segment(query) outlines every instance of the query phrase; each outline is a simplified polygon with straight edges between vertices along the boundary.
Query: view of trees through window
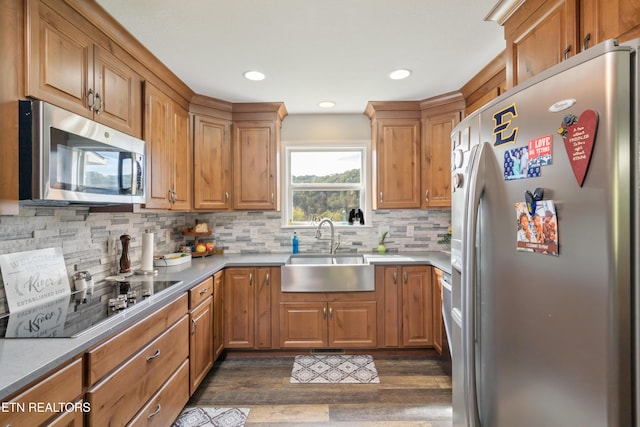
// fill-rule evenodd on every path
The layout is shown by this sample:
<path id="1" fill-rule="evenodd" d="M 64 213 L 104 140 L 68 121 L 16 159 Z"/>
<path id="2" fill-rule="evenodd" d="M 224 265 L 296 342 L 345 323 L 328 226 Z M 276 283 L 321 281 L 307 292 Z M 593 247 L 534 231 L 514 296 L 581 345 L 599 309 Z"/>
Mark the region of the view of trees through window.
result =
<path id="1" fill-rule="evenodd" d="M 338 221 L 347 220 L 350 209 L 357 209 L 361 207 L 362 177 L 362 150 L 348 152 L 340 151 L 304 151 L 291 153 L 291 173 L 290 180 L 292 209 L 291 218 L 295 223 L 306 222 L 316 222 L 325 217 Z"/>

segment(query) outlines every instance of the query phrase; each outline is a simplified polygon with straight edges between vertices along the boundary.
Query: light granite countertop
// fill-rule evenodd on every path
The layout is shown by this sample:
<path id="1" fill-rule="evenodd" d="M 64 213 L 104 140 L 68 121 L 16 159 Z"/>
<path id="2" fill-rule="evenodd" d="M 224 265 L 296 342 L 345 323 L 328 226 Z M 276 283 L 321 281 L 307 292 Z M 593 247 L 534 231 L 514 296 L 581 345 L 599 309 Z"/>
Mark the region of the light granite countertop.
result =
<path id="1" fill-rule="evenodd" d="M 120 315 L 108 319 L 75 338 L 32 338 L 0 339 L 0 396 L 3 401 L 9 396 L 53 369 L 79 355 L 99 342 L 159 309 L 179 295 L 225 267 L 244 266 L 276 266 L 285 264 L 290 254 L 215 255 L 203 258 L 195 258 L 189 263 L 173 267 L 158 267 L 158 275 L 153 279 L 162 280 L 181 280 L 182 284 L 177 284 L 159 293 L 152 298 L 127 310 Z M 451 272 L 450 256 L 443 252 L 416 252 L 382 255 L 366 253 L 365 257 L 370 264 L 431 265 L 449 273 Z"/>

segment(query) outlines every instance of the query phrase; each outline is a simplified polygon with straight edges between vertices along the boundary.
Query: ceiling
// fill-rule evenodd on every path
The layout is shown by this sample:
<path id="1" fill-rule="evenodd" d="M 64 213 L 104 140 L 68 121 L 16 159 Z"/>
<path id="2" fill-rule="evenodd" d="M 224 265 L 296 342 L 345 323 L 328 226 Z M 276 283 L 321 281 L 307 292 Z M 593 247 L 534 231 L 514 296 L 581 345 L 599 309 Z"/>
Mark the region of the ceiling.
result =
<path id="1" fill-rule="evenodd" d="M 192 0 L 184 3 L 173 0 L 98 0 L 96 1 L 196 93 L 232 102 L 284 102 L 290 114 L 317 113 L 362 113 L 368 101 L 420 100 L 459 89 L 505 48 L 503 28 L 496 23 L 483 20 L 495 5 L 497 0 Z M 409 68 L 413 73 L 405 80 L 390 80 L 387 75 L 396 68 Z M 259 70 L 267 76 L 263 81 L 248 81 L 242 75 L 247 70 Z M 337 103 L 333 109 L 321 109 L 317 103 L 328 100 Z"/>

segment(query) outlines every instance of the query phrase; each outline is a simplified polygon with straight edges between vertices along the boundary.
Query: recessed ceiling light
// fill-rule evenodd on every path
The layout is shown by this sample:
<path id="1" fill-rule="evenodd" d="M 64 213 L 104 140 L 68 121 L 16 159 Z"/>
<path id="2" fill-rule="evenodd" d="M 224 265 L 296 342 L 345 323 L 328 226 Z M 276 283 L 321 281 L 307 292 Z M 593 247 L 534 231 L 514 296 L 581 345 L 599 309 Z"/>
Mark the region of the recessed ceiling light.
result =
<path id="1" fill-rule="evenodd" d="M 398 69 L 393 71 L 389 74 L 389 78 L 394 80 L 398 80 L 406 78 L 411 74 L 411 70 L 407 69 Z"/>
<path id="2" fill-rule="evenodd" d="M 244 73 L 244 77 L 248 79 L 249 80 L 256 81 L 260 81 L 265 79 L 265 75 L 261 72 L 253 70 L 252 71 L 248 71 Z"/>
<path id="3" fill-rule="evenodd" d="M 331 101 L 323 101 L 318 104 L 320 108 L 332 108 L 336 105 L 335 102 Z"/>

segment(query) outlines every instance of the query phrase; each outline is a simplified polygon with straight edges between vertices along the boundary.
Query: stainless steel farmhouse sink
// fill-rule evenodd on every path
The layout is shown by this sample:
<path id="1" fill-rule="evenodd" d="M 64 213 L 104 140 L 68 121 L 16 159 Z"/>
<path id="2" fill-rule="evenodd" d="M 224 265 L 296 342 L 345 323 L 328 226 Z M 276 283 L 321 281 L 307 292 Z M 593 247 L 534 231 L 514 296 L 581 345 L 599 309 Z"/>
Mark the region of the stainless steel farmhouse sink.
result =
<path id="1" fill-rule="evenodd" d="M 286 292 L 340 292 L 371 291 L 375 290 L 374 277 L 374 266 L 367 263 L 363 255 L 312 254 L 297 254 L 291 256 L 281 270 L 281 291 Z"/>

